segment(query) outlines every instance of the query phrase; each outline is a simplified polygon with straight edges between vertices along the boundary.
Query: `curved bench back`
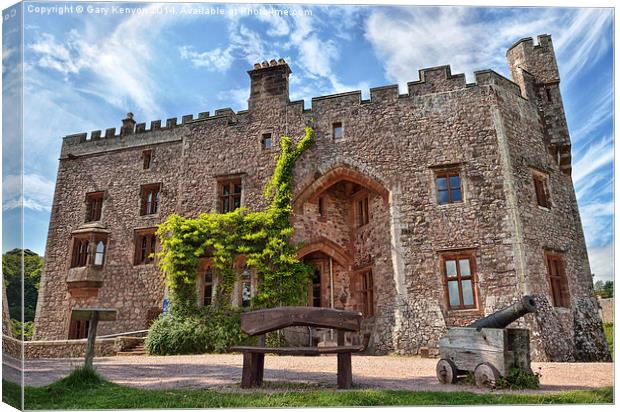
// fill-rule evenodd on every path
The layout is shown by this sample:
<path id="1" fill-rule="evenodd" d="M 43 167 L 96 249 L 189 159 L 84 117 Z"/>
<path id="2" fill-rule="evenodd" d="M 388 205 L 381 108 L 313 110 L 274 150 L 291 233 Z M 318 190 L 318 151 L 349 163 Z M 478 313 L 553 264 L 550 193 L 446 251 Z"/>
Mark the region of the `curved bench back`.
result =
<path id="1" fill-rule="evenodd" d="M 242 331 L 251 336 L 259 335 L 276 330 L 291 326 L 303 326 L 322 327 L 354 332 L 360 331 L 362 314 L 358 312 L 333 309 L 301 306 L 289 306 L 258 310 L 241 314 L 241 327 Z"/>

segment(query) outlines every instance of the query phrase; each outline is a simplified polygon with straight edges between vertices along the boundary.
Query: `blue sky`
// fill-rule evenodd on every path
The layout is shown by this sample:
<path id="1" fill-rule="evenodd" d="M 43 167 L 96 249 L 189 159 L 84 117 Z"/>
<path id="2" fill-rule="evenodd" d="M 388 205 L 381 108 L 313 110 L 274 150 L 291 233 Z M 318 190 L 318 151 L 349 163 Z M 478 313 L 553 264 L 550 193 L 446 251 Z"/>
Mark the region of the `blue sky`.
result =
<path id="1" fill-rule="evenodd" d="M 545 33 L 552 34 L 562 80 L 561 86 L 573 147 L 573 177 L 583 222 L 592 270 L 597 279 L 613 279 L 613 10 L 580 8 L 520 8 L 336 6 L 277 5 L 276 9 L 289 11 L 289 16 L 247 15 L 245 8 L 270 10 L 270 5 L 203 4 L 203 8 L 223 9 L 224 15 L 186 14 L 200 9 L 198 4 L 72 3 L 83 6 L 83 13 L 39 14 L 26 3 L 24 42 L 24 146 L 24 182 L 25 246 L 43 255 L 62 135 L 120 126 L 121 119 L 131 110 L 139 123 L 227 107 L 246 109 L 249 83 L 246 71 L 256 62 L 282 57 L 292 66 L 291 99 L 310 99 L 315 96 L 360 89 L 365 97 L 370 87 L 418 80 L 418 69 L 450 63 L 453 73 L 465 73 L 468 81 L 473 81 L 473 71 L 490 68 L 508 76 L 504 52 L 518 39 Z M 10 173 L 3 176 L 4 251 L 19 244 L 11 221 L 19 214 L 19 179 Z M 8 93 L 17 72 L 18 54 L 5 43 L 3 69 L 4 91 Z M 112 7 L 142 7 L 147 13 L 129 15 L 113 13 Z M 88 5 L 108 8 L 108 15 L 88 11 Z M 5 170 L 15 161 L 4 155 Z"/>

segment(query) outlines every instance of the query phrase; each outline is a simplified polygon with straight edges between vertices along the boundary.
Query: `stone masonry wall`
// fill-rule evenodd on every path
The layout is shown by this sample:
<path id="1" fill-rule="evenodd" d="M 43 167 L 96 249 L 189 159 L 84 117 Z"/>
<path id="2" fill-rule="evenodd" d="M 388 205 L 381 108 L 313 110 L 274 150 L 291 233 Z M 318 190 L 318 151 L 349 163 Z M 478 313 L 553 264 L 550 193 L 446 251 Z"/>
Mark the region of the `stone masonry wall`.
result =
<path id="1" fill-rule="evenodd" d="M 463 75 L 452 75 L 448 66 L 420 70 L 420 80 L 408 84 L 408 93 L 400 95 L 396 85 L 370 89 L 370 100 L 363 100 L 359 91 L 312 99 L 312 108 L 305 108 L 303 102 L 288 102 L 288 70 L 276 62 L 278 75 L 270 75 L 269 63 L 252 71 L 253 90 L 248 111 L 219 110 L 212 116 L 202 113 L 197 120 L 185 115 L 181 123 L 169 120 L 165 129 L 137 127 L 134 135 L 89 139 L 84 135 L 69 135 L 64 142 L 53 208 L 36 324 L 36 339 L 66 339 L 70 308 L 97 305 L 119 309 L 118 322 L 101 323 L 101 334 L 142 329 L 148 308 L 160 307 L 164 291 L 162 280 L 154 265 L 133 266 L 133 230 L 156 225 L 172 212 L 191 217 L 218 208 L 218 180 L 237 177 L 242 182 L 242 205 L 257 211 L 268 204 L 261 191 L 273 172 L 282 134 L 298 140 L 309 123 L 315 129 L 316 143 L 298 161 L 294 173 L 294 240 L 310 251 L 324 252 L 336 260 L 334 290 L 345 297 L 344 307 L 356 309 L 355 270 L 370 264 L 374 275 L 375 317 L 364 321 L 364 333 L 370 335 L 370 348 L 376 353 L 435 353 L 439 339 L 448 327 L 463 325 L 516 301 L 525 293 L 536 293 L 550 328 L 544 330 L 531 314 L 522 321 L 533 330 L 533 359 L 578 359 L 574 332 L 597 322 L 586 307 L 591 283 L 583 236 L 571 181 L 546 154 L 545 135 L 534 101 L 523 98 L 520 86 L 489 70 L 476 73 L 476 83 L 466 84 Z M 83 223 L 85 192 L 106 190 L 102 222 L 110 232 L 103 284 L 96 299 L 79 300 L 67 295 L 66 281 L 71 233 Z M 449 310 L 441 265 L 442 254 L 468 250 L 475 256 L 477 307 L 469 310 Z M 543 248 L 564 249 L 574 305 L 569 314 L 548 306 L 549 287 L 545 282 Z M 445 205 L 438 205 L 434 174 L 447 169 L 460 171 L 464 201 Z M 359 185 L 370 193 L 370 223 L 359 230 L 352 226 L 351 196 L 345 192 L 347 181 Z M 554 206 L 548 211 L 539 210 L 533 203 L 532 166 L 549 174 Z M 163 192 L 157 216 L 139 217 L 139 185 L 162 181 Z M 140 155 L 145 148 L 153 148 L 153 170 L 143 171 Z M 325 195 L 326 218 L 319 217 L 315 195 Z M 549 349 L 559 337 L 571 342 L 550 357 Z M 332 123 L 342 122 L 344 135 L 338 142 L 332 135 Z M 273 136 L 273 149 L 261 149 L 261 137 L 267 132 Z M 579 336 L 591 336 L 596 327 L 588 327 Z"/>

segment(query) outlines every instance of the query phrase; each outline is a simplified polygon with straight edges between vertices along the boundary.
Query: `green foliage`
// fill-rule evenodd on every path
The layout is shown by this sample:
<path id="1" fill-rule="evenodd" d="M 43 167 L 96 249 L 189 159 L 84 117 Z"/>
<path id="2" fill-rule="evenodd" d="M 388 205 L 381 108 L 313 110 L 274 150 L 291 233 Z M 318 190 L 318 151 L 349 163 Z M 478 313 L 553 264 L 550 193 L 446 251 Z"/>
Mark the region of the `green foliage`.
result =
<path id="1" fill-rule="evenodd" d="M 614 323 L 612 322 L 608 322 L 603 325 L 604 327 L 604 331 L 605 337 L 613 360 L 614 356 Z"/>
<path id="2" fill-rule="evenodd" d="M 17 339 L 22 339 L 22 326 L 23 328 L 23 340 L 28 341 L 32 340 L 34 329 L 34 321 L 28 321 L 22 324 L 20 321 L 14 319 L 10 319 L 10 323 L 11 331 L 12 336 Z"/>
<path id="3" fill-rule="evenodd" d="M 201 307 L 192 315 L 180 316 L 176 314 L 161 316 L 153 323 L 145 341 L 145 347 L 149 354 L 154 355 L 189 354 L 195 354 L 209 352 L 221 353 L 226 351 L 229 347 L 243 343 L 246 338 L 240 328 L 240 322 L 239 311 L 223 311 L 213 307 Z"/>
<path id="4" fill-rule="evenodd" d="M 235 256 L 245 255 L 247 265 L 254 268 L 259 281 L 260 287 L 252 302 L 251 307 L 270 307 L 300 304 L 306 299 L 307 285 L 312 269 L 297 259 L 297 248 L 289 242 L 293 231 L 290 222 L 290 215 L 292 211 L 292 180 L 295 161 L 315 141 L 312 128 L 307 127 L 303 138 L 295 145 L 289 137 L 283 136 L 280 141 L 281 152 L 278 157 L 272 178 L 265 187 L 264 195 L 272 201 L 265 211 L 250 212 L 246 209 L 238 209 L 227 214 L 205 213 L 192 220 L 173 214 L 157 229 L 162 249 L 159 253 L 159 265 L 167 277 L 171 302 L 170 311 L 178 318 L 191 315 L 197 310 L 196 274 L 202 257 L 206 255 L 212 256 L 214 264 L 221 278 L 213 305 L 216 310 L 226 310 L 230 303 L 232 290 L 237 277 L 234 267 Z"/>
<path id="5" fill-rule="evenodd" d="M 4 285 L 6 289 L 10 318 L 20 320 L 22 319 L 22 272 L 23 274 L 23 317 L 26 322 L 34 320 L 39 286 L 44 263 L 44 259 L 34 252 L 27 249 L 13 249 L 3 254 L 2 259 L 2 269 L 4 281 Z"/>
<path id="6" fill-rule="evenodd" d="M 506 376 L 500 377 L 496 383 L 496 388 L 501 389 L 538 389 L 540 382 L 540 373 L 527 371 L 516 367 L 510 367 Z"/>
<path id="7" fill-rule="evenodd" d="M 604 282 L 600 280 L 594 283 L 594 294 L 603 298 L 610 298 L 614 296 L 614 281 L 608 281 Z"/>
<path id="8" fill-rule="evenodd" d="M 75 369 L 67 376 L 51 385 L 52 386 L 60 387 L 70 389 L 80 389 L 99 386 L 108 382 L 98 374 L 93 367 L 85 366 L 80 366 Z"/>

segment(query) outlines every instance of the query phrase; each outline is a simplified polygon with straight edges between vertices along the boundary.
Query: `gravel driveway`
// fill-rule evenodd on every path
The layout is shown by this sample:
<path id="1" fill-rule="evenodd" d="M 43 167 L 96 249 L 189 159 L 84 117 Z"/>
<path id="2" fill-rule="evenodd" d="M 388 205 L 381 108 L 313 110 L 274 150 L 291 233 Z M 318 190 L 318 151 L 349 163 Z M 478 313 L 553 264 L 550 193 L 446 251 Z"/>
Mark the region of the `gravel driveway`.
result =
<path id="1" fill-rule="evenodd" d="M 94 364 L 97 370 L 110 381 L 123 385 L 145 388 L 166 388 L 185 387 L 216 388 L 223 390 L 238 390 L 242 368 L 242 356 L 235 354 L 210 355 L 204 355 L 159 357 L 155 356 L 109 357 L 96 358 Z M 475 387 L 467 385 L 441 385 L 435 377 L 436 359 L 398 356 L 353 356 L 352 361 L 354 387 L 359 388 L 376 388 L 412 390 L 453 391 L 457 390 L 478 391 Z M 264 379 L 272 382 L 268 385 L 272 391 L 281 383 L 283 389 L 290 389 L 290 384 L 301 383 L 310 384 L 310 387 L 336 388 L 336 366 L 337 360 L 335 356 L 306 357 L 292 357 L 266 356 Z M 533 370 L 541 373 L 541 389 L 535 392 L 545 391 L 550 392 L 581 389 L 589 389 L 613 385 L 613 363 L 532 363 Z M 31 386 L 46 385 L 68 374 L 71 369 L 82 364 L 84 359 L 42 359 L 27 361 L 25 367 L 25 384 Z M 3 362 L 3 375 L 13 381 L 17 376 L 16 361 L 6 358 Z"/>

